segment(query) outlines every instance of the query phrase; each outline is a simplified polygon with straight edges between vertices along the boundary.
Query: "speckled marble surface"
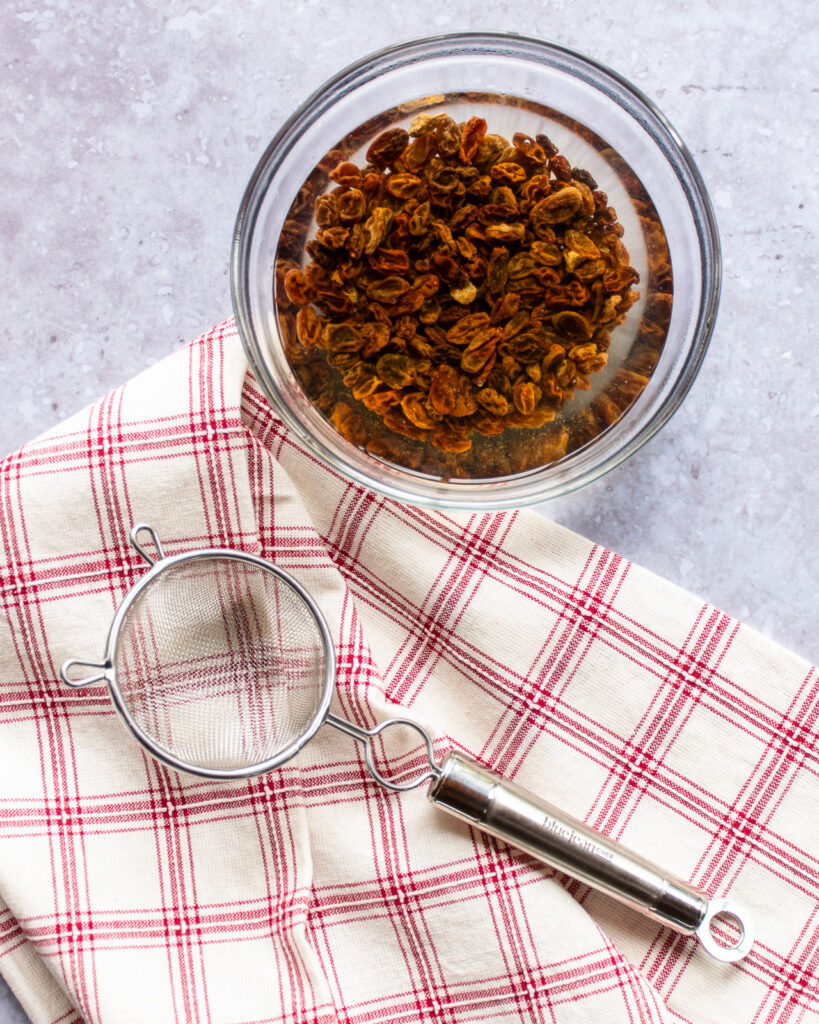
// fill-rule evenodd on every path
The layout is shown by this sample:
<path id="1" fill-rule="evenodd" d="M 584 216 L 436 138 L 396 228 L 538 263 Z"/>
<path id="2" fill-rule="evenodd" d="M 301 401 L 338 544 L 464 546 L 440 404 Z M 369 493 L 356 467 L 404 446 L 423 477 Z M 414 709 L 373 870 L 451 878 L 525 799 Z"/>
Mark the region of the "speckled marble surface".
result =
<path id="1" fill-rule="evenodd" d="M 328 76 L 365 53 L 404 38 L 460 29 L 507 30 L 548 38 L 584 51 L 630 78 L 661 107 L 691 148 L 715 201 L 726 263 L 722 307 L 710 351 L 688 400 L 660 435 L 610 476 L 543 509 L 544 513 L 683 585 L 809 657 L 818 658 L 816 581 L 819 574 L 819 391 L 816 216 L 817 14 L 809 0 L 774 5 L 767 0 L 679 5 L 671 0 L 639 0 L 622 8 L 586 0 L 553 0 L 547 5 L 501 0 L 490 6 L 459 0 L 371 4 L 333 0 L 227 3 L 131 0 L 114 5 L 98 0 L 7 0 L 0 13 L 2 72 L 0 115 L 0 280 L 3 300 L 0 453 L 8 452 L 230 313 L 227 265 L 233 219 L 246 182 L 266 143 L 292 109 Z M 0 1021 L 27 1020 L 8 993 L 0 997 Z"/>

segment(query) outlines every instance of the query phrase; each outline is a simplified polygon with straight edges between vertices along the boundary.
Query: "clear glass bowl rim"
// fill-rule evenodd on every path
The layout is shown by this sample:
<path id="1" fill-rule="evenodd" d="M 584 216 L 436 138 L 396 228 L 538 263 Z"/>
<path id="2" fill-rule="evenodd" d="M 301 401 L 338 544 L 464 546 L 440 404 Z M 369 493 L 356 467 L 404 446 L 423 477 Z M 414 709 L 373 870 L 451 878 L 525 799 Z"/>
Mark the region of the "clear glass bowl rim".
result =
<path id="1" fill-rule="evenodd" d="M 231 293 L 238 332 L 255 377 L 276 411 L 302 444 L 323 463 L 367 488 L 404 502 L 453 510 L 488 510 L 520 507 L 568 494 L 602 477 L 636 452 L 666 424 L 693 385 L 707 350 L 714 327 L 721 294 L 722 262 L 719 234 L 711 201 L 698 167 L 678 132 L 650 98 L 623 76 L 597 60 L 561 44 L 509 32 L 454 32 L 416 38 L 380 49 L 348 65 L 314 91 L 281 126 L 261 156 L 245 190 L 234 227 L 230 263 Z M 531 471 L 523 476 L 536 479 L 543 486 L 507 496 L 501 482 L 451 483 L 445 494 L 427 495 L 358 470 L 330 451 L 291 414 L 268 368 L 253 328 L 249 297 L 249 254 L 258 213 L 268 185 L 288 148 L 288 141 L 298 125 L 330 107 L 337 90 L 366 78 L 371 72 L 401 56 L 419 63 L 429 56 L 428 49 L 448 44 L 464 49 L 470 46 L 520 46 L 552 54 L 589 69 L 613 87 L 612 101 L 624 106 L 617 92 L 624 93 L 646 117 L 643 125 L 668 161 L 687 198 L 701 244 L 702 289 L 695 331 L 681 370 L 671 390 L 649 418 L 623 444 L 557 487 L 548 485 L 548 465 L 537 476 Z M 523 53 L 511 55 L 526 59 Z M 509 477 L 510 483 L 521 478 Z"/>

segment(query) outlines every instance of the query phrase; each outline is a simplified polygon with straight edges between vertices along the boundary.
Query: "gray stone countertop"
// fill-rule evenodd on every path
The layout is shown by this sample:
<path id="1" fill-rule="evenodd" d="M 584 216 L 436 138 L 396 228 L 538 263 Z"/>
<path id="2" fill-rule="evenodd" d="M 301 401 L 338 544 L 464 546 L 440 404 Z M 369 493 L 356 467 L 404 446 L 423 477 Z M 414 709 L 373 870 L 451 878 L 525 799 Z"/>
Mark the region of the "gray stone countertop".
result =
<path id="1" fill-rule="evenodd" d="M 701 373 L 682 407 L 660 434 L 628 462 L 593 485 L 542 508 L 543 513 L 697 593 L 809 658 L 817 659 L 819 361 L 816 240 L 817 16 L 813 3 L 639 1 L 626 5 L 560 0 L 541 5 L 519 0 L 482 5 L 460 0 L 373 4 L 335 0 L 140 3 L 109 4 L 99 0 L 8 0 L 0 13 L 2 76 L 0 116 L 0 284 L 2 288 L 0 454 L 10 451 L 229 314 L 228 253 L 237 205 L 258 157 L 286 116 L 329 76 L 360 56 L 396 41 L 451 30 L 506 30 L 549 39 L 587 53 L 631 80 L 661 107 L 693 152 L 714 200 L 724 249 L 724 291 L 716 331 Z M 25 1020 L 8 994 L 0 1021 Z"/>

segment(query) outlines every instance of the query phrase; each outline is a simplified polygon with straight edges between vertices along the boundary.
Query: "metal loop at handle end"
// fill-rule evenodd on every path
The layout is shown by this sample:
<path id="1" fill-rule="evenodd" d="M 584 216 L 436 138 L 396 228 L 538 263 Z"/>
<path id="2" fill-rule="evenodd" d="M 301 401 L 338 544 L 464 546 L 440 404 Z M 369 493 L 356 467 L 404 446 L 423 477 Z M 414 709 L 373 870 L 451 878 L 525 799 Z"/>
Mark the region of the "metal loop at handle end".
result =
<path id="1" fill-rule="evenodd" d="M 152 567 L 157 560 L 161 560 L 165 557 L 163 549 L 157 533 L 151 526 L 145 523 L 137 523 L 131 529 L 129 535 L 130 542 L 133 547 L 144 560 Z M 138 538 L 140 533 L 148 533 L 158 558 L 151 556 L 140 543 Z"/>
<path id="2" fill-rule="evenodd" d="M 109 662 L 99 663 L 77 659 L 67 659 L 60 667 L 59 674 L 63 684 L 73 689 L 78 689 L 101 682 L 108 682 L 108 672 L 111 666 Z M 72 677 L 72 669 L 77 666 L 87 669 L 96 669 L 96 673 L 78 678 Z"/>
<path id="3" fill-rule="evenodd" d="M 441 767 L 435 760 L 431 737 L 422 727 L 412 720 L 401 718 L 388 719 L 369 729 L 364 729 L 330 713 L 326 719 L 327 723 L 355 739 L 363 745 L 364 749 L 365 764 L 374 780 L 383 787 L 391 791 L 398 792 L 408 791 L 416 788 L 425 782 L 439 778 L 441 773 Z M 396 783 L 383 776 L 375 766 L 371 740 L 387 728 L 394 725 L 405 726 L 413 729 L 420 734 L 425 743 L 429 768 L 419 776 L 405 783 Z"/>
<path id="4" fill-rule="evenodd" d="M 743 904 L 733 898 L 719 898 L 710 900 L 706 914 L 695 933 L 697 938 L 705 950 L 713 957 L 722 962 L 733 963 L 743 959 L 749 953 L 754 941 L 754 932 L 751 917 Z M 726 946 L 717 941 L 711 924 L 718 915 L 724 915 L 734 920 L 740 929 L 740 936 L 733 945 Z"/>

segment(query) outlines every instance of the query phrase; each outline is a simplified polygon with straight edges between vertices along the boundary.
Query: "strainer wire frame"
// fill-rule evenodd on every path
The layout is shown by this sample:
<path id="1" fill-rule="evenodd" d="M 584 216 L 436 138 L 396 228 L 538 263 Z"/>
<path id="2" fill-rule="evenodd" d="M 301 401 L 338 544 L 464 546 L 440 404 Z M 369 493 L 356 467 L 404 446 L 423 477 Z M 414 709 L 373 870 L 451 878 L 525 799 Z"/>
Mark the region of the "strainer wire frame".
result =
<path id="1" fill-rule="evenodd" d="M 115 612 L 106 640 L 104 661 L 100 664 L 72 659 L 64 663 L 61 669 L 62 678 L 67 685 L 77 688 L 105 679 L 116 711 L 132 735 L 153 757 L 173 769 L 206 778 L 232 780 L 254 777 L 272 771 L 296 755 L 315 734 L 328 717 L 336 673 L 334 646 L 325 620 L 317 605 L 307 592 L 290 574 L 263 558 L 238 550 L 221 548 L 201 549 L 165 557 L 153 530 L 141 524 L 130 533 L 135 548 L 151 567 L 126 594 Z M 210 559 L 227 559 L 245 564 L 271 574 L 297 594 L 312 615 L 318 628 L 324 655 L 324 666 L 321 698 L 316 712 L 308 725 L 294 741 L 263 762 L 227 769 L 205 768 L 177 757 L 151 739 L 135 721 L 120 690 L 115 666 L 121 631 L 136 600 L 162 574 L 182 565 Z M 150 532 L 160 557 L 155 562 L 138 544 L 136 536 L 141 529 Z M 67 673 L 74 664 L 99 669 L 98 674 L 80 679 L 71 679 Z"/>

